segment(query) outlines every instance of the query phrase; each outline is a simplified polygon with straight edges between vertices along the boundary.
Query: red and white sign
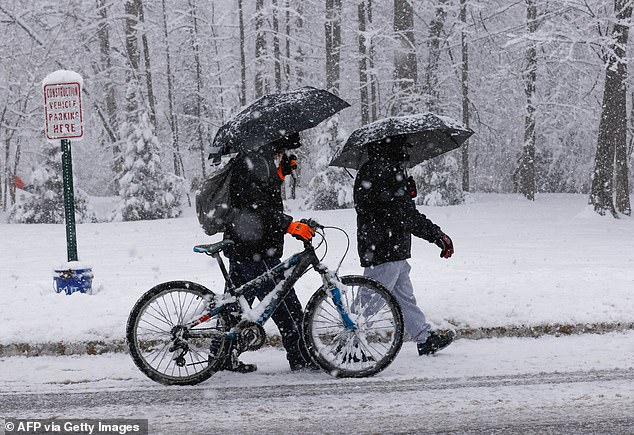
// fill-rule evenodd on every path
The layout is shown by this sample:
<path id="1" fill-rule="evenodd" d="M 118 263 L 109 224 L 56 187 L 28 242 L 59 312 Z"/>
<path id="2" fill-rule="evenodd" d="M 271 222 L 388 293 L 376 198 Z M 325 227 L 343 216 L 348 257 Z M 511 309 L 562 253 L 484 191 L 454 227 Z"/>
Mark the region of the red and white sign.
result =
<path id="1" fill-rule="evenodd" d="M 65 139 L 72 139 L 79 140 L 83 138 L 83 122 L 81 92 L 81 86 L 80 82 L 70 82 L 68 83 L 51 83 L 43 85 L 45 106 L 46 126 L 46 136 L 48 140 Z"/>

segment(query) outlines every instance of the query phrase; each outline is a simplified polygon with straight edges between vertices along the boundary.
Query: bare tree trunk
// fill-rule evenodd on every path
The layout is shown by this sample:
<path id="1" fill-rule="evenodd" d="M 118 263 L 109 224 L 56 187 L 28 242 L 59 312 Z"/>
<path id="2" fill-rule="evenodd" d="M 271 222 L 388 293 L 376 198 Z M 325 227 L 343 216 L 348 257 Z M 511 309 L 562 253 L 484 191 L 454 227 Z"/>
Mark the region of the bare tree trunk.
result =
<path id="1" fill-rule="evenodd" d="M 5 159 L 4 184 L 5 186 L 2 199 L 3 205 L 3 211 L 7 211 L 9 203 L 9 193 L 10 187 L 13 182 L 10 172 L 10 149 L 11 143 L 8 137 L 5 140 Z"/>
<path id="2" fill-rule="evenodd" d="M 16 146 L 15 155 L 12 173 L 14 180 L 18 173 L 18 168 L 21 156 L 22 143 L 19 136 L 16 142 Z M 10 199 L 12 204 L 15 204 L 16 198 L 16 187 L 17 187 L 15 183 L 10 183 Z"/>
<path id="3" fill-rule="evenodd" d="M 391 109 L 391 114 L 396 115 L 410 113 L 414 112 L 416 109 L 412 103 L 411 95 L 413 95 L 418 76 L 417 65 L 415 41 L 413 30 L 413 4 L 407 0 L 394 0 L 394 28 L 395 36 L 398 42 L 398 46 L 395 53 L 394 64 L 395 68 L 394 72 L 394 76 L 397 87 L 397 98 L 393 103 Z"/>
<path id="4" fill-rule="evenodd" d="M 326 19 L 325 23 L 326 57 L 326 89 L 336 95 L 339 95 L 340 65 L 340 53 L 342 40 L 341 37 L 341 0 L 326 0 Z"/>
<path id="5" fill-rule="evenodd" d="M 631 208 L 629 190 L 629 175 L 627 141 L 625 132 L 625 137 L 620 141 L 615 144 L 615 200 L 616 210 L 626 215 L 630 216 L 632 211 Z M 630 20 L 632 11 L 631 6 L 629 2 L 629 12 L 624 10 L 628 24 Z M 627 79 L 627 63 L 623 63 L 623 76 Z M 626 94 L 625 83 L 624 81 L 623 88 L 624 99 Z M 625 58 L 625 51 L 623 55 Z M 630 30 L 626 28 L 626 31 Z"/>
<path id="6" fill-rule="evenodd" d="M 291 53 L 291 48 L 290 44 L 291 34 L 290 7 L 289 0 L 285 0 L 285 52 L 286 60 L 284 69 L 285 81 L 286 84 L 285 88 L 286 90 L 290 89 L 291 85 L 291 71 L 290 67 Z M 293 180 L 295 183 L 296 179 L 294 176 Z"/>
<path id="7" fill-rule="evenodd" d="M 359 82 L 360 100 L 361 120 L 362 126 L 368 123 L 370 118 L 369 111 L 369 99 L 368 90 L 369 86 L 368 79 L 368 60 L 366 36 L 367 14 L 365 1 L 363 0 L 358 3 L 358 29 L 359 33 L 358 38 L 359 60 Z"/>
<path id="8" fill-rule="evenodd" d="M 295 65 L 294 67 L 297 85 L 302 86 L 304 79 L 305 72 L 303 68 L 304 60 L 304 54 L 302 46 L 298 44 L 296 53 L 295 57 Z M 298 19 L 296 23 L 297 33 L 301 34 L 303 30 L 304 22 L 304 17 L 303 0 L 297 0 L 295 7 Z"/>
<path id="9" fill-rule="evenodd" d="M 8 189 L 8 180 L 3 175 L 2 167 L 2 163 L 0 160 L 0 206 L 2 206 L 2 210 L 5 211 L 7 206 L 6 201 L 6 193 Z M 7 111 L 8 105 L 5 105 L 2 111 L 0 118 L 0 133 L 2 133 L 2 126 L 5 125 L 5 119 Z M 5 147 L 7 148 L 4 152 L 8 154 L 8 149 L 9 144 L 5 141 Z M 8 165 L 8 157 L 5 157 L 5 165 L 9 166 Z"/>
<path id="10" fill-rule="evenodd" d="M 369 50 L 368 65 L 371 71 L 369 75 L 370 85 L 369 105 L 370 109 L 370 121 L 374 121 L 378 119 L 379 115 L 378 105 L 379 106 L 378 96 L 379 92 L 378 87 L 378 81 L 377 76 L 374 70 L 374 60 L 376 56 L 374 41 L 370 38 L 369 43 Z M 372 25 L 373 20 L 372 9 L 372 0 L 367 0 L 367 23 L 368 27 Z"/>
<path id="11" fill-rule="evenodd" d="M 436 113 L 439 109 L 439 82 L 438 75 L 440 56 L 441 35 L 444 27 L 447 13 L 444 8 L 446 0 L 439 0 L 434 19 L 430 24 L 429 55 L 428 63 L 425 72 L 423 87 L 423 92 L 425 99 L 427 110 Z"/>
<path id="12" fill-rule="evenodd" d="M 0 118 L 0 131 L 3 126 L 6 132 L 4 139 L 5 146 L 4 177 L 4 189 L 0 189 L 1 194 L 0 201 L 4 211 L 7 211 L 8 207 L 15 202 L 15 179 L 21 155 L 21 145 L 19 136 L 16 141 L 16 150 L 14 156 L 13 167 L 11 164 L 11 145 L 12 141 L 19 129 L 20 124 L 24 118 L 30 97 L 33 88 L 29 88 L 28 92 L 20 101 L 21 106 L 18 107 L 16 112 L 18 113 L 14 123 L 10 123 L 6 118 L 7 110 L 7 105 L 3 110 L 2 116 Z"/>
<path id="13" fill-rule="evenodd" d="M 290 63 L 291 57 L 291 48 L 290 44 L 291 36 L 290 4 L 290 0 L 285 0 L 285 20 L 286 24 L 285 33 L 285 51 L 286 55 L 285 74 L 286 90 L 290 89 L 291 85 L 291 67 Z M 297 187 L 299 180 L 299 176 L 298 171 L 293 171 L 290 183 L 290 195 L 291 199 L 296 199 L 297 193 Z"/>
<path id="14" fill-rule="evenodd" d="M 203 110 L 202 94 L 203 90 L 203 85 L 202 68 L 200 59 L 199 48 L 198 23 L 195 0 L 189 0 L 190 9 L 192 20 L 191 39 L 196 69 L 196 100 L 198 121 L 197 126 L 197 130 L 199 146 L 199 153 L 201 164 L 201 173 L 203 178 L 206 178 L 206 159 L 204 149 L 204 135 L 202 122 Z"/>
<path id="15" fill-rule="evenodd" d="M 224 124 L 225 120 L 225 106 L 223 89 L 224 89 L 222 77 L 222 73 L 221 54 L 218 48 L 217 40 L 218 40 L 215 28 L 216 25 L 215 20 L 215 7 L 212 3 L 212 20 L 210 26 L 211 34 L 214 45 L 215 56 L 218 74 L 217 75 L 218 87 L 220 90 L 219 94 L 220 104 L 220 110 L 219 108 L 221 122 Z M 207 105 L 203 105 L 203 109 L 207 109 Z"/>
<path id="16" fill-rule="evenodd" d="M 126 83 L 138 80 L 139 62 L 140 58 L 139 56 L 137 32 L 138 18 L 138 10 L 139 0 L 127 0 L 125 4 L 126 19 L 125 20 L 125 42 L 126 50 L 129 66 L 126 70 Z M 126 102 L 127 122 L 133 122 L 138 110 L 138 101 L 134 98 L 127 97 Z"/>
<path id="17" fill-rule="evenodd" d="M 617 144 L 616 145 L 615 177 L 616 210 L 626 215 L 631 215 L 631 208 L 629 190 L 629 174 L 627 148 L 626 140 Z"/>
<path id="18" fill-rule="evenodd" d="M 142 0 L 138 0 L 138 8 L 139 20 L 143 27 L 142 28 L 141 37 L 144 56 L 144 61 L 149 108 L 149 115 L 151 123 L 156 132 L 158 128 L 156 113 L 155 100 L 153 89 L 152 73 L 149 49 L 147 37 L 147 32 L 145 28 L 143 5 Z"/>
<path id="19" fill-rule="evenodd" d="M 174 109 L 174 101 L 173 80 L 171 66 L 171 61 L 169 37 L 167 23 L 167 14 L 165 0 L 162 0 L 162 18 L 163 30 L 165 41 L 166 68 L 167 80 L 168 103 L 169 121 L 172 136 L 173 164 L 175 176 L 184 176 L 184 168 L 182 164 L 182 159 L 180 151 L 178 124 Z"/>
<path id="20" fill-rule="evenodd" d="M 256 0 L 255 25 L 256 42 L 255 43 L 255 95 L 257 99 L 268 92 L 266 79 L 265 62 L 265 57 L 267 49 L 265 35 L 263 28 L 264 24 L 264 16 L 263 14 L 264 0 Z"/>
<path id="21" fill-rule="evenodd" d="M 278 93 L 282 90 L 281 66 L 281 53 L 280 49 L 279 28 L 279 22 L 278 15 L 279 13 L 278 0 L 272 0 L 272 13 L 273 35 L 273 43 L 274 65 L 275 88 Z"/>
<path id="22" fill-rule="evenodd" d="M 624 146 L 627 138 L 626 107 L 626 66 L 625 49 L 628 40 L 629 24 L 632 13 L 632 6 L 628 0 L 615 0 L 616 21 L 613 28 L 612 35 L 613 41 L 609 44 L 606 56 L 606 74 L 600 123 L 590 199 L 595 211 L 601 215 L 610 212 L 613 216 L 617 216 L 613 198 L 614 188 L 614 171 L 616 152 L 618 147 Z M 625 195 L 629 195 L 628 191 Z"/>
<path id="23" fill-rule="evenodd" d="M 117 106 L 115 98 L 115 89 L 111 80 L 112 66 L 110 51 L 109 30 L 108 13 L 106 4 L 106 0 L 97 0 L 97 11 L 100 17 L 100 22 L 97 28 L 97 34 L 99 41 L 102 67 L 106 70 L 106 79 L 104 85 L 104 90 L 107 116 L 111 131 L 118 131 Z M 113 155 L 112 166 L 112 170 L 115 175 L 115 191 L 118 191 L 118 176 L 121 172 L 121 162 L 119 158 L 121 151 L 118 141 L 113 141 L 111 145 Z"/>
<path id="24" fill-rule="evenodd" d="M 239 28 L 240 62 L 241 82 L 240 91 L 240 102 L 241 106 L 246 106 L 246 72 L 245 49 L 245 37 L 244 30 L 243 7 L 243 0 L 238 0 L 239 24 Z"/>
<path id="25" fill-rule="evenodd" d="M 529 200 L 534 200 L 536 191 L 535 166 L 535 107 L 534 103 L 535 95 L 537 63 L 537 52 L 536 45 L 532 37 L 537 30 L 537 8 L 534 0 L 525 0 L 527 8 L 527 28 L 529 36 L 529 44 L 526 53 L 526 66 L 523 72 L 526 101 L 526 108 L 524 132 L 524 142 L 522 155 L 517 173 L 517 180 L 519 191 L 522 194 Z"/>
<path id="26" fill-rule="evenodd" d="M 464 126 L 468 128 L 470 126 L 469 105 L 469 90 L 468 86 L 469 82 L 468 78 L 469 70 L 468 58 L 469 52 L 469 47 L 467 42 L 465 33 L 467 9 L 467 0 L 460 0 L 460 20 L 462 24 L 461 39 L 461 51 L 462 55 L 461 74 L 462 106 L 462 119 Z M 467 140 L 462 147 L 462 188 L 466 193 L 470 188 L 469 147 Z"/>

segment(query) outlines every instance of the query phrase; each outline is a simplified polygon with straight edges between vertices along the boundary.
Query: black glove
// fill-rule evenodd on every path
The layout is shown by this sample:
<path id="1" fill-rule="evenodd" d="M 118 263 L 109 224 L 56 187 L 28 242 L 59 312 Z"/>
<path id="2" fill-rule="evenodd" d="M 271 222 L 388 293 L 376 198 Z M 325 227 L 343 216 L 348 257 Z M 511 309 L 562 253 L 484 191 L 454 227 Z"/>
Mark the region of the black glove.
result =
<path id="1" fill-rule="evenodd" d="M 282 175 L 285 176 L 292 174 L 293 170 L 297 169 L 297 156 L 293 154 L 289 155 L 284 153 L 281 160 L 279 168 Z"/>
<path id="2" fill-rule="evenodd" d="M 434 242 L 437 246 L 441 248 L 440 258 L 450 258 L 454 252 L 454 248 L 453 243 L 450 237 L 441 232 Z"/>

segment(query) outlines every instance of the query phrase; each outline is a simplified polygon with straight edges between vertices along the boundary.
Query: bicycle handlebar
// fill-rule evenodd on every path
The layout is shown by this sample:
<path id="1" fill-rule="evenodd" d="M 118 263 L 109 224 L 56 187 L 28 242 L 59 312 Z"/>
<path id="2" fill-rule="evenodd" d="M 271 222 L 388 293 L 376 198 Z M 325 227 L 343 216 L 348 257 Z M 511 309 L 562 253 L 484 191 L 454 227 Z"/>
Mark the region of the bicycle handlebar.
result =
<path id="1" fill-rule="evenodd" d="M 300 222 L 306 224 L 312 228 L 314 230 L 318 229 L 322 229 L 325 227 L 321 225 L 316 221 L 312 219 L 301 219 Z"/>

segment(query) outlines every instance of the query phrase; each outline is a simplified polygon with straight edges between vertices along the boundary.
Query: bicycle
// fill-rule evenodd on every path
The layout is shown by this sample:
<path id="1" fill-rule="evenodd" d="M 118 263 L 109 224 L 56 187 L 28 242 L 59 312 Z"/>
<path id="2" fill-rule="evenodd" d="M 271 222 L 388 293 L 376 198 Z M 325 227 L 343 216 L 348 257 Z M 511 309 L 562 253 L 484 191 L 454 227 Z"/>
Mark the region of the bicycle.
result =
<path id="1" fill-rule="evenodd" d="M 387 367 L 399 353 L 403 340 L 403 321 L 400 307 L 390 292 L 378 282 L 365 277 L 352 275 L 339 277 L 325 266 L 317 256 L 316 249 L 324 243 L 327 251 L 325 228 L 340 230 L 346 235 L 348 245 L 336 271 L 341 267 L 350 245 L 349 239 L 344 230 L 336 227 L 324 227 L 311 220 L 307 221 L 321 238 L 321 243 L 315 248 L 311 241 L 304 242 L 304 250 L 291 256 L 262 275 L 236 288 L 231 281 L 220 253 L 234 243 L 230 240 L 194 247 L 194 252 L 206 254 L 216 259 L 225 281 L 225 292 L 218 295 L 202 285 L 188 281 L 173 281 L 159 284 L 143 294 L 131 311 L 127 324 L 126 337 L 131 356 L 137 367 L 152 380 L 167 385 L 193 385 L 205 381 L 221 368 L 228 358 L 236 358 L 241 352 L 258 350 L 265 343 L 266 335 L 263 325 L 271 316 L 277 305 L 311 267 L 322 276 L 322 285 L 311 297 L 304 311 L 304 339 L 315 363 L 328 373 L 336 377 L 363 377 L 375 375 Z M 276 286 L 263 300 L 251 307 L 244 295 L 251 289 L 270 279 L 276 280 Z"/>

